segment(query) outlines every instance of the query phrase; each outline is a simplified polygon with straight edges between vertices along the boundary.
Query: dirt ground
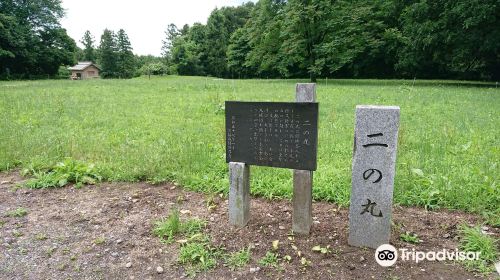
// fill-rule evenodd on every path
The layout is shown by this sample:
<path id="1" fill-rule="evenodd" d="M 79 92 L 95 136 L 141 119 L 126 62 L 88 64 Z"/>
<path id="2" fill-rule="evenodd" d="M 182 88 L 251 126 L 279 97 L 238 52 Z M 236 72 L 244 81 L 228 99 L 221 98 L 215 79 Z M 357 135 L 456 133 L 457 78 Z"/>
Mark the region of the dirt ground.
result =
<path id="1" fill-rule="evenodd" d="M 399 261 L 391 268 L 383 268 L 374 261 L 374 250 L 347 246 L 348 222 L 348 209 L 339 209 L 335 204 L 316 202 L 313 206 L 314 224 L 310 236 L 295 236 L 293 243 L 311 263 L 307 268 L 303 267 L 288 237 L 291 231 L 291 202 L 287 200 L 268 200 L 252 197 L 251 220 L 245 228 L 237 229 L 228 225 L 227 200 L 217 197 L 215 211 L 207 211 L 206 195 L 187 191 L 171 184 L 153 185 L 145 183 L 104 183 L 79 189 L 68 187 L 57 189 L 33 190 L 13 187 L 22 180 L 17 173 L 0 173 L 0 279 L 175 279 L 188 278 L 184 267 L 177 262 L 179 243 L 163 244 L 152 234 L 153 222 L 167 216 L 172 208 L 180 201 L 181 218 L 198 217 L 207 221 L 206 233 L 211 236 L 213 244 L 224 247 L 228 252 L 237 251 L 250 245 L 254 246 L 250 263 L 234 271 L 220 263 L 212 270 L 197 274 L 196 279 L 475 279 L 479 278 L 494 279 L 496 275 L 477 275 L 466 270 L 459 264 L 452 262 L 436 262 L 426 261 L 418 263 Z M 446 249 L 454 250 L 457 246 L 457 225 L 462 223 L 477 224 L 482 221 L 478 216 L 454 211 L 429 212 L 418 208 L 395 207 L 393 219 L 394 225 L 391 243 L 397 248 L 406 247 L 424 251 Z M 257 263 L 272 247 L 272 240 L 280 240 L 278 252 L 281 256 L 290 255 L 293 259 L 288 263 L 282 260 L 278 268 L 263 267 Z M 406 244 L 398 238 L 401 233 L 407 231 L 418 234 L 422 242 L 417 245 Z M 28 214 L 22 217 L 11 217 L 6 213 L 19 207 L 27 208 Z M 331 246 L 332 253 L 324 255 L 310 249 L 316 245 Z M 500 236 L 499 228 L 488 228 L 489 234 Z M 156 272 L 159 266 L 163 268 L 163 273 Z"/>

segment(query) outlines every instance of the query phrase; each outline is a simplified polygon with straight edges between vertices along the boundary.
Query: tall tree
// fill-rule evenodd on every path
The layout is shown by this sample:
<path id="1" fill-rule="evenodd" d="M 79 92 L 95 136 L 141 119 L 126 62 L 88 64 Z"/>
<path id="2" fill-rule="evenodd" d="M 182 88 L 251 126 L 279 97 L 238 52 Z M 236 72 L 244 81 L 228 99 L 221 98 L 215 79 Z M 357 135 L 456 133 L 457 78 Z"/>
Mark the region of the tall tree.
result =
<path id="1" fill-rule="evenodd" d="M 187 37 L 183 36 L 174 41 L 172 52 L 172 62 L 175 66 L 175 71 L 180 75 L 200 75 L 204 72 L 200 63 L 199 54 L 197 51 L 197 47 L 193 41 L 184 42 Z"/>
<path id="2" fill-rule="evenodd" d="M 206 71 L 211 75 L 221 77 L 226 73 L 226 47 L 228 43 L 230 35 L 226 25 L 226 18 L 221 10 L 216 9 L 211 14 L 207 22 L 206 41 L 205 40 L 204 50 L 206 57 Z"/>
<path id="3" fill-rule="evenodd" d="M 119 77 L 124 78 L 129 78 L 133 77 L 135 70 L 136 65 L 135 63 L 135 59 L 134 55 L 132 51 L 132 47 L 130 42 L 128 36 L 123 29 L 120 29 L 117 34 L 117 70 L 119 74 Z"/>
<path id="4" fill-rule="evenodd" d="M 219 77 L 227 76 L 229 75 L 227 67 L 227 58 L 226 54 L 231 34 L 244 25 L 248 19 L 253 6 L 252 2 L 236 7 L 224 7 L 220 9 L 216 9 L 212 12 L 207 21 L 204 46 L 203 47 L 203 51 L 205 55 L 205 59 L 204 63 L 207 74 Z"/>
<path id="5" fill-rule="evenodd" d="M 281 60 L 280 71 L 285 75 L 309 75 L 312 82 L 316 81 L 316 77 L 320 75 L 325 68 L 325 59 L 320 54 L 320 48 L 323 41 L 329 30 L 329 22 L 332 13 L 335 9 L 331 0 L 290 0 L 285 8 L 284 25 L 282 32 L 283 45 L 282 46 L 283 59 Z"/>
<path id="6" fill-rule="evenodd" d="M 114 32 L 106 28 L 101 36 L 99 50 L 99 62 L 102 69 L 101 74 L 102 78 L 113 78 L 118 77 L 119 73 L 117 62 L 118 58 L 117 53 L 117 45 Z"/>
<path id="7" fill-rule="evenodd" d="M 171 59 L 171 55 L 173 44 L 176 38 L 180 36 L 181 34 L 176 25 L 172 23 L 168 25 L 167 29 L 165 32 L 165 36 L 166 36 L 164 40 L 162 40 L 162 55 L 168 63 Z"/>
<path id="8" fill-rule="evenodd" d="M 234 75 L 239 78 L 244 77 L 248 77 L 251 73 L 251 68 L 247 66 L 246 62 L 248 53 L 252 50 L 249 43 L 248 34 L 246 34 L 247 29 L 241 28 L 233 33 L 229 41 L 227 52 L 227 62 L 228 70 Z"/>
<path id="9" fill-rule="evenodd" d="M 27 35 L 28 30 L 21 28 L 14 17 L 5 15 L 0 13 L 0 66 L 1 64 L 0 73 L 0 77 L 4 75 L 4 78 L 10 78 L 11 71 L 23 71 L 23 69 L 10 69 L 14 64 L 15 58 L 20 65 L 23 58 L 27 57 L 27 53 L 23 53 L 27 50 L 24 39 Z"/>
<path id="10" fill-rule="evenodd" d="M 14 0 L 2 0 L 0 3 L 0 37 L 3 37 L 0 41 L 0 76 L 4 76 L 8 73 L 16 77 L 29 77 L 32 75 L 55 75 L 58 71 L 60 65 L 73 63 L 76 46 L 75 42 L 67 35 L 66 30 L 61 27 L 59 21 L 64 15 L 64 11 L 59 0 L 44 0 L 36 1 Z"/>
<path id="11" fill-rule="evenodd" d="M 15 15 L 21 25 L 27 25 L 38 28 L 35 32 L 42 29 L 51 29 L 60 27 L 59 21 L 64 15 L 64 10 L 61 5 L 61 0 L 40 0 L 36 1 L 16 0 L 3 0 L 0 3 L 0 11 L 5 14 Z"/>
<path id="12" fill-rule="evenodd" d="M 84 45 L 82 60 L 95 62 L 96 60 L 96 56 L 94 44 L 95 40 L 91 33 L 87 30 L 84 34 L 80 42 Z"/>
<path id="13" fill-rule="evenodd" d="M 187 35 L 189 31 L 190 28 L 188 24 L 184 24 L 186 25 L 183 25 L 182 29 L 179 30 L 180 35 Z"/>
<path id="14" fill-rule="evenodd" d="M 192 45 L 190 48 L 193 54 L 197 57 L 199 65 L 196 67 L 197 75 L 206 75 L 206 65 L 207 57 L 204 51 L 205 47 L 206 33 L 206 26 L 200 23 L 194 23 L 190 28 L 186 36 L 185 40 L 192 43 Z M 195 75 L 193 72 L 191 75 Z"/>
<path id="15" fill-rule="evenodd" d="M 281 0 L 261 0 L 255 6 L 248 21 L 244 27 L 245 33 L 251 49 L 248 54 L 244 66 L 248 68 L 250 72 L 257 72 L 260 76 L 271 77 L 280 77 L 279 65 L 283 55 L 287 55 L 281 52 L 281 47 L 283 42 L 281 36 L 283 24 L 283 17 L 285 5 L 285 1 Z"/>

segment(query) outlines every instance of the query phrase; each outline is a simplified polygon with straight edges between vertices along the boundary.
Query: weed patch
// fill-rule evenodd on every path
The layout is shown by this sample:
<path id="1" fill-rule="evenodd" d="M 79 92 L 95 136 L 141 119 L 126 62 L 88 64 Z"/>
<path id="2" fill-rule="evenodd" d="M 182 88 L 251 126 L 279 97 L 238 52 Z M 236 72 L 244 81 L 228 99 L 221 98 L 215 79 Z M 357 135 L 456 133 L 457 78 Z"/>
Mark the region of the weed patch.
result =
<path id="1" fill-rule="evenodd" d="M 478 271 L 483 273 L 487 273 L 493 271 L 494 269 L 493 265 L 499 255 L 498 250 L 498 246 L 497 242 L 493 237 L 483 234 L 480 227 L 470 227 L 466 225 L 462 225 L 460 228 L 460 250 L 468 252 L 480 252 L 479 260 L 470 260 L 464 261 L 465 266 L 469 269 L 474 271 Z"/>
<path id="2" fill-rule="evenodd" d="M 171 243 L 176 235 L 180 235 L 191 236 L 196 234 L 202 231 L 206 224 L 206 222 L 202 220 L 196 219 L 190 219 L 186 221 L 181 222 L 179 215 L 179 211 L 177 209 L 173 209 L 167 218 L 161 220 L 156 222 L 153 229 L 153 234 L 160 238 L 161 241 L 165 243 Z"/>
<path id="3" fill-rule="evenodd" d="M 251 255 L 250 247 L 246 248 L 244 248 L 239 251 L 232 253 L 228 254 L 225 259 L 225 262 L 227 266 L 234 270 L 234 269 L 245 266 L 250 261 Z"/>
<path id="4" fill-rule="evenodd" d="M 271 267 L 277 267 L 279 258 L 277 253 L 272 253 L 274 252 L 267 251 L 265 256 L 259 260 L 259 264 L 264 266 Z"/>
<path id="5" fill-rule="evenodd" d="M 36 189 L 40 189 L 58 187 L 63 187 L 70 183 L 74 184 L 77 189 L 85 184 L 92 185 L 102 180 L 102 178 L 97 172 L 93 164 L 87 164 L 83 162 L 67 158 L 62 162 L 57 163 L 55 166 L 46 171 L 43 171 L 31 169 L 24 169 L 22 173 L 24 175 L 31 175 L 35 178 L 28 180 L 25 184 L 26 187 Z"/>
<path id="6" fill-rule="evenodd" d="M 411 232 L 406 232 L 400 235 L 400 239 L 405 242 L 413 244 L 417 244 L 420 243 L 420 239 L 419 239 L 418 235 L 410 233 Z"/>
<path id="7" fill-rule="evenodd" d="M 185 265 L 187 270 L 190 275 L 194 275 L 195 273 L 208 270 L 214 268 L 217 264 L 217 259 L 222 256 L 222 251 L 209 245 L 209 237 L 202 241 L 188 242 L 181 246 L 179 253 L 179 262 L 184 265 Z"/>
<path id="8" fill-rule="evenodd" d="M 95 245 L 101 245 L 105 243 L 106 241 L 107 240 L 103 237 L 99 237 L 97 238 L 93 241 Z"/>
<path id="9" fill-rule="evenodd" d="M 27 215 L 28 214 L 28 210 L 22 207 L 20 207 L 12 211 L 7 212 L 7 215 L 10 217 L 22 217 Z"/>

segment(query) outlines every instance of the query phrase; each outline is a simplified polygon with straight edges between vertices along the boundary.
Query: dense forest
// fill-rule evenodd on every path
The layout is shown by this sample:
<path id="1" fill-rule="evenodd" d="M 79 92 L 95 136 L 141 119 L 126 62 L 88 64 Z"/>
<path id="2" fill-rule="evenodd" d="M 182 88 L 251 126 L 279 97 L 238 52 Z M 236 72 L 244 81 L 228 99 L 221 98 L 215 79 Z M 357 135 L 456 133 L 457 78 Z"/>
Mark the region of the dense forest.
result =
<path id="1" fill-rule="evenodd" d="M 203 75 L 230 78 L 310 78 L 314 81 L 318 77 L 343 78 L 414 78 L 500 80 L 500 2 L 496 0 L 369 0 L 263 0 L 246 3 L 236 7 L 224 7 L 213 10 L 205 24 L 198 23 L 178 27 L 173 24 L 168 25 L 163 43 L 162 57 L 146 56 L 134 56 L 130 42 L 124 30 L 116 32 L 106 29 L 100 38 L 99 47 L 91 33 L 86 31 L 80 42 L 85 47 L 81 50 L 58 23 L 64 14 L 59 0 L 24 1 L 20 0 L 1 0 L 0 5 L 0 78 L 28 78 L 36 76 L 55 76 L 65 69 L 64 65 L 70 65 L 79 60 L 96 61 L 102 68 L 102 78 L 127 78 L 143 74 Z"/>
<path id="2" fill-rule="evenodd" d="M 163 53 L 172 69 L 182 75 L 208 75 L 221 77 L 242 78 L 310 77 L 314 81 L 316 77 L 381 78 L 422 78 L 499 80 L 500 74 L 500 2 L 496 0 L 360 0 L 345 1 L 324 0 L 260 0 L 255 4 L 249 3 L 236 7 L 223 7 L 212 12 L 206 25 L 198 24 L 178 30 L 173 26 L 168 27 Z"/>

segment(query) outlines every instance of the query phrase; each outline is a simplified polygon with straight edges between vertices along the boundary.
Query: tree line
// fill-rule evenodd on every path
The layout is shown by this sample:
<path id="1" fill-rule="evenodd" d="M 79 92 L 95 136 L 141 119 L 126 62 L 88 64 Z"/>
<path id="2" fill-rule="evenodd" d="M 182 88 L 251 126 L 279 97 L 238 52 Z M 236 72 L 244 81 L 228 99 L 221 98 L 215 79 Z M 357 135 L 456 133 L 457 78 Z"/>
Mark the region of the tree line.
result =
<path id="1" fill-rule="evenodd" d="M 198 23 L 178 29 L 174 24 L 168 27 L 163 45 L 163 55 L 170 71 L 183 75 L 207 75 L 234 78 L 267 78 L 310 77 L 313 81 L 318 77 L 387 78 L 415 78 L 465 79 L 498 80 L 500 76 L 500 3 L 496 0 L 356 0 L 349 1 L 335 0 L 261 0 L 254 3 L 248 3 L 235 7 L 225 7 L 213 10 L 206 24 Z"/>
<path id="2" fill-rule="evenodd" d="M 66 76 L 65 67 L 82 60 L 96 62 L 102 69 L 101 76 L 105 78 L 128 78 L 143 74 L 205 75 L 229 78 L 310 78 L 314 81 L 319 77 L 354 78 L 414 78 L 500 80 L 500 4 L 497 0 L 261 0 L 242 4 L 235 7 L 214 8 L 205 24 L 197 23 L 179 28 L 173 24 L 168 25 L 163 42 L 162 57 L 134 55 L 128 36 L 123 29 L 116 32 L 106 29 L 101 36 L 98 44 L 90 32 L 86 31 L 81 40 L 84 48 L 80 49 L 59 22 L 64 13 L 60 0 L 0 0 L 0 79 Z"/>

